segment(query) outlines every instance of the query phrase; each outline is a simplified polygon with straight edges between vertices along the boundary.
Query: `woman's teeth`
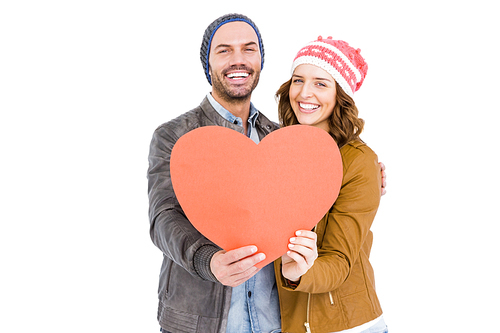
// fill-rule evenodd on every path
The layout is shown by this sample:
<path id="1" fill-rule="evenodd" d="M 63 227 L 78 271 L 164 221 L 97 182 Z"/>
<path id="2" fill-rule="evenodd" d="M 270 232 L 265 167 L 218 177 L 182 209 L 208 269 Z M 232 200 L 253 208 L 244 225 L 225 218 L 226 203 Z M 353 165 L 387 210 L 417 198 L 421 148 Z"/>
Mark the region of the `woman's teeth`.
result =
<path id="1" fill-rule="evenodd" d="M 319 105 L 304 103 L 299 103 L 299 106 L 304 109 L 309 110 L 313 110 L 319 108 Z"/>

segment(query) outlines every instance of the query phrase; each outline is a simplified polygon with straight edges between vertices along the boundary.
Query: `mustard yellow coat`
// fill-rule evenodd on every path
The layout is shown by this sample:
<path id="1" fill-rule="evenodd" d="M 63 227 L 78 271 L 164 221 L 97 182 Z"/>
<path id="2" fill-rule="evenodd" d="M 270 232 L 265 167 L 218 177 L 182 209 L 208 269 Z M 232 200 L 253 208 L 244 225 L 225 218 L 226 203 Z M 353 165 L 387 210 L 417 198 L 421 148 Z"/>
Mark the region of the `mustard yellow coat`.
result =
<path id="1" fill-rule="evenodd" d="M 374 273 L 369 258 L 373 237 L 370 229 L 379 205 L 381 182 L 377 155 L 362 141 L 353 141 L 340 149 L 343 166 L 343 180 L 338 198 L 330 210 L 317 225 L 315 230 L 318 236 L 318 257 L 310 270 L 302 276 L 297 287 L 289 286 L 281 274 L 281 258 L 274 262 L 279 295 L 282 321 L 282 331 L 291 333 L 306 332 L 305 322 L 309 324 L 312 333 L 324 333 L 337 332 L 358 326 L 375 319 L 381 315 L 382 311 L 375 289 Z"/>

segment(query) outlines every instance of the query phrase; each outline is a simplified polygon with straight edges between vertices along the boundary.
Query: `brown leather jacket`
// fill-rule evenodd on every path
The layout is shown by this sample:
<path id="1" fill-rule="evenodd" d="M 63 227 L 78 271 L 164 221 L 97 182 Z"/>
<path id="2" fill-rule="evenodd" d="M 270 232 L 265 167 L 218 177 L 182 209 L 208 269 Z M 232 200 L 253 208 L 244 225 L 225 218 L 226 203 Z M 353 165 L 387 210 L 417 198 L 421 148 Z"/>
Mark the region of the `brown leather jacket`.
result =
<path id="1" fill-rule="evenodd" d="M 353 141 L 340 149 L 343 165 L 343 177 L 341 189 L 337 200 L 330 210 L 317 225 L 315 230 L 318 236 L 318 258 L 312 267 L 301 279 L 297 287 L 290 286 L 281 274 L 281 259 L 274 261 L 278 287 L 282 320 L 282 332 L 306 332 L 305 322 L 309 325 L 312 333 L 327 333 L 341 331 L 355 327 L 375 319 L 383 313 L 375 291 L 374 273 L 369 260 L 373 237 L 370 229 L 379 205 L 380 197 L 380 168 L 376 154 L 365 144 L 360 141 Z"/>

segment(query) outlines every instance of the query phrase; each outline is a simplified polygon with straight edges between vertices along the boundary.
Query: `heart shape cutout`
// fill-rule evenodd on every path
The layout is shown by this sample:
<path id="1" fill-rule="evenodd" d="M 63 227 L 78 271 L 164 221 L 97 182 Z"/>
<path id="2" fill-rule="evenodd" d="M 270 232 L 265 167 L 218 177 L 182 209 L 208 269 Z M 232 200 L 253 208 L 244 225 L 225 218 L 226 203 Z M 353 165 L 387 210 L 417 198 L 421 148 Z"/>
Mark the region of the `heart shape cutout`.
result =
<path id="1" fill-rule="evenodd" d="M 196 229 L 213 242 L 227 251 L 249 245 L 256 245 L 259 252 L 265 253 L 266 259 L 255 267 L 262 267 L 286 253 L 289 240 L 297 230 L 311 230 L 332 206 L 339 194 L 342 178 L 342 166 L 341 155 L 335 142 L 326 131 L 311 126 L 295 125 L 282 128 L 269 134 L 257 145 L 249 138 L 234 130 L 218 126 L 200 127 L 183 135 L 173 147 L 170 164 L 172 184 L 177 198 L 187 217 Z"/>

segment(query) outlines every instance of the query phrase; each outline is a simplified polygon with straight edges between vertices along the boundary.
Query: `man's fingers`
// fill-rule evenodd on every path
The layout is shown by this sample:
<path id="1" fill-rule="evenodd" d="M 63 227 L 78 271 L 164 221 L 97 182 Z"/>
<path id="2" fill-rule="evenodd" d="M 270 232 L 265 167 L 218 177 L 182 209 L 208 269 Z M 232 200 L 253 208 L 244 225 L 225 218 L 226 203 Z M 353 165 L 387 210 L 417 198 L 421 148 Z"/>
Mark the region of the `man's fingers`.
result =
<path id="1" fill-rule="evenodd" d="M 257 254 L 241 259 L 228 265 L 228 274 L 231 275 L 240 274 L 248 270 L 253 268 L 256 264 L 264 260 L 266 256 L 262 253 L 257 253 Z"/>
<path id="2" fill-rule="evenodd" d="M 241 260 L 242 259 L 250 256 L 257 252 L 257 247 L 252 245 L 253 246 L 247 246 L 236 249 L 226 252 L 225 251 L 224 257 L 221 258 L 221 264 L 224 264 L 229 265 L 236 262 Z"/>
<path id="3" fill-rule="evenodd" d="M 214 255 L 211 262 L 211 268 L 214 275 L 222 284 L 234 287 L 244 282 L 257 273 L 260 270 L 254 266 L 265 259 L 265 255 L 262 253 L 256 253 L 258 247 L 252 246 L 248 246 L 226 252 L 222 250 Z"/>
<path id="4" fill-rule="evenodd" d="M 244 282 L 256 274 L 260 270 L 254 265 L 265 259 L 265 254 L 259 253 L 252 256 L 246 258 L 232 263 L 228 265 L 214 265 L 214 274 L 221 283 L 228 286 L 234 287 Z"/>
<path id="5" fill-rule="evenodd" d="M 239 274 L 238 274 L 231 276 L 231 285 L 229 286 L 235 287 L 246 281 L 252 277 L 260 271 L 260 269 L 259 269 L 254 266 L 251 267 L 251 268 Z"/>

